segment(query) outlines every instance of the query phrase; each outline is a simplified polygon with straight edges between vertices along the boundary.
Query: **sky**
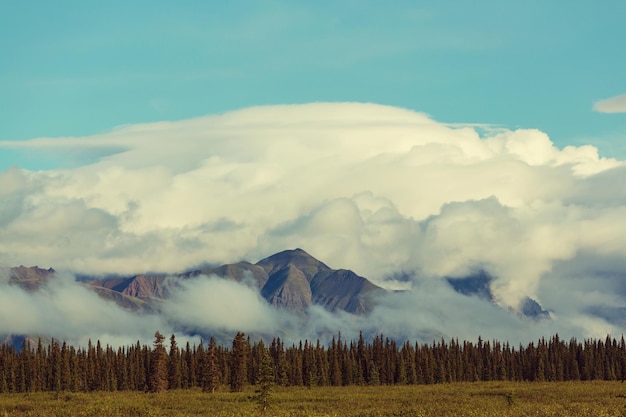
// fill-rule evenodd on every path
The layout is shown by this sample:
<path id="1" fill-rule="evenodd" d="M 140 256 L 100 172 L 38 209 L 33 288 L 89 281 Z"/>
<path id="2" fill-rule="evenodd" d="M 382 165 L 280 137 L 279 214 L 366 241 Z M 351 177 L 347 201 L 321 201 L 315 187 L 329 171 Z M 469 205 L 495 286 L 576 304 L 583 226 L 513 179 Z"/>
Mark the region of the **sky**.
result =
<path id="1" fill-rule="evenodd" d="M 402 335 L 444 334 L 451 337 L 478 333 L 516 340 L 561 330 L 561 336 L 599 336 L 622 332 L 626 318 L 626 180 L 626 55 L 622 53 L 626 4 L 620 1 L 525 2 L 445 1 L 428 3 L 351 1 L 315 2 L 163 2 L 34 1 L 2 3 L 0 19 L 0 266 L 37 265 L 67 274 L 178 272 L 206 263 L 255 262 L 278 251 L 300 247 L 332 267 L 351 269 L 383 286 L 412 290 L 382 304 L 365 323 L 314 311 L 308 323 L 293 323 L 253 301 L 229 328 L 307 328 L 309 334 L 366 324 Z M 245 288 L 234 288 L 211 281 L 194 283 L 177 296 L 208 314 L 185 318 L 173 304 L 167 317 L 149 317 L 145 326 L 124 327 L 124 335 L 107 333 L 107 322 L 125 322 L 127 312 L 97 313 L 107 309 L 68 283 L 46 290 L 64 299 L 83 299 L 75 308 L 4 288 L 0 318 L 30 301 L 33 313 L 21 322 L 0 320 L 0 333 L 52 328 L 85 335 L 85 329 L 131 339 L 138 328 L 175 327 L 175 323 L 210 325 L 205 317 L 218 314 L 195 296 L 239 293 L 255 299 Z M 494 277 L 495 306 L 451 292 L 442 277 L 464 277 L 480 269 Z M 511 314 L 529 296 L 551 312 L 551 322 L 531 323 Z M 67 331 L 68 318 L 92 306 L 92 310 Z M 411 279 L 398 283 L 389 278 L 402 275 Z"/>
<path id="2" fill-rule="evenodd" d="M 13 141 L 44 137 L 88 136 L 128 124 L 184 119 L 261 105 L 319 102 L 372 102 L 425 112 L 441 122 L 490 124 L 513 128 L 537 128 L 547 133 L 557 146 L 589 144 L 597 146 L 604 157 L 626 157 L 626 83 L 624 76 L 626 57 L 620 52 L 626 33 L 622 20 L 626 7 L 620 0 L 559 2 L 551 1 L 500 2 L 496 0 L 419 2 L 402 0 L 386 2 L 341 0 L 312 2 L 264 1 L 111 1 L 99 3 L 68 0 L 32 2 L 3 2 L 0 17 L 0 49 L 3 55 L 0 67 L 0 140 Z M 85 156 L 68 161 L 50 160 L 5 147 L 0 158 L 0 169 L 15 164 L 35 170 L 82 163 Z"/>

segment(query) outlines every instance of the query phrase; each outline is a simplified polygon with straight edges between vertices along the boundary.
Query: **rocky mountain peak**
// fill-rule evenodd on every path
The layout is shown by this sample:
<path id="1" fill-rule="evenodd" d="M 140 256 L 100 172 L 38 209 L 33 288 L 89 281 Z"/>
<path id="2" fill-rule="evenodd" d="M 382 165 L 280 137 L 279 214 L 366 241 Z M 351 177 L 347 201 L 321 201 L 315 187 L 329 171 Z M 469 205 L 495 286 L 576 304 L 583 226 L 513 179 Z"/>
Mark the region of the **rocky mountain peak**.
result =
<path id="1" fill-rule="evenodd" d="M 296 249 L 283 251 L 261 260 L 256 264 L 264 269 L 270 276 L 279 271 L 288 265 L 292 265 L 301 271 L 309 282 L 311 282 L 315 276 L 321 273 L 325 273 L 332 270 L 327 265 L 312 256 L 302 249 L 298 248 Z"/>

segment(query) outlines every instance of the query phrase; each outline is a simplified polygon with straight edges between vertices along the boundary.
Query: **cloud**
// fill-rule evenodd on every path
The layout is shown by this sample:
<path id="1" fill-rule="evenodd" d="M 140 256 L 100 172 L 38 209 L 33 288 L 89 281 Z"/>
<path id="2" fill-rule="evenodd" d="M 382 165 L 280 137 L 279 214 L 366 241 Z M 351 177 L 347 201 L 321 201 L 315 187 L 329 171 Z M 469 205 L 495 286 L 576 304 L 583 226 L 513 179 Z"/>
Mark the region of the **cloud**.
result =
<path id="1" fill-rule="evenodd" d="M 594 103 L 593 110 L 597 112 L 604 113 L 626 113 L 626 93 L 621 95 L 615 96 L 610 98 L 599 100 Z"/>
<path id="2" fill-rule="evenodd" d="M 0 265 L 36 264 L 70 272 L 100 274 L 114 272 L 128 274 L 150 271 L 178 272 L 199 264 L 255 261 L 286 248 L 301 247 L 334 268 L 348 268 L 383 285 L 391 285 L 386 278 L 403 273 L 415 280 L 394 285 L 423 288 L 422 281 L 462 275 L 481 269 L 496 277 L 492 289 L 500 307 L 516 309 L 526 296 L 538 299 L 566 324 L 566 317 L 588 317 L 585 333 L 612 327 L 616 324 L 585 312 L 583 308 L 572 310 L 545 292 L 556 283 L 566 283 L 570 276 L 564 265 L 576 264 L 584 252 L 590 283 L 606 260 L 626 256 L 626 190 L 623 185 L 626 167 L 625 161 L 600 157 L 596 148 L 588 145 L 558 149 L 546 134 L 534 129 L 511 130 L 439 123 L 423 113 L 375 104 L 337 103 L 258 107 L 182 121 L 125 126 L 106 133 L 84 138 L 36 139 L 20 143 L 21 148 L 50 152 L 73 148 L 79 156 L 83 150 L 113 149 L 77 166 L 34 172 L 15 167 L 0 173 Z M 241 292 L 252 297 L 245 289 L 213 281 L 189 283 L 189 302 L 205 310 L 196 294 Z M 253 325 L 270 328 L 272 319 L 255 297 L 249 299 L 252 315 L 264 320 Z M 169 312 L 185 325 L 192 324 L 173 308 Z M 245 312 L 228 326 L 242 325 L 249 317 Z M 614 305 L 623 298 L 601 288 Z M 462 314 L 440 324 L 453 330 L 463 327 L 450 324 Z M 211 326 L 210 318 L 197 317 L 190 321 Z M 3 141 L 0 148 L 14 145 Z M 431 305 L 420 299 L 418 305 Z"/>
<path id="3" fill-rule="evenodd" d="M 28 292 L 15 285 L 8 284 L 7 280 L 0 279 L 0 335 L 17 334 L 54 338 L 85 346 L 90 339 L 94 342 L 99 339 L 104 343 L 113 345 L 132 344 L 138 340 L 149 344 L 155 331 L 160 328 L 162 332 L 170 332 L 173 328 L 156 315 L 138 315 L 118 307 L 113 301 L 105 301 L 87 286 L 77 283 L 72 276 L 57 275 L 54 279 L 49 280 L 46 285 L 34 292 Z"/>
<path id="4" fill-rule="evenodd" d="M 217 277 L 210 277 L 203 276 L 182 282 L 174 292 L 173 296 L 165 302 L 162 311 L 171 323 L 175 323 L 178 328 L 188 328 L 197 330 L 212 329 L 234 332 L 238 331 L 271 334 L 281 328 L 281 314 L 273 308 L 261 297 L 257 288 L 251 287 Z"/>

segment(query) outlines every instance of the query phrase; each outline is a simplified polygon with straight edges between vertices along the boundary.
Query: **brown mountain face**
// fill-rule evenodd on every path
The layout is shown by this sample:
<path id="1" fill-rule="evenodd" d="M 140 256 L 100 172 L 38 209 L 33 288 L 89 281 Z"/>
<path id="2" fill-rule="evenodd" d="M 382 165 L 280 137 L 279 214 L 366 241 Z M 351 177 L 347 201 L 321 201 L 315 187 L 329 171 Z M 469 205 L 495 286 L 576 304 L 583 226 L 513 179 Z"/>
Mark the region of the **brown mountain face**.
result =
<path id="1" fill-rule="evenodd" d="M 104 287 L 92 286 L 93 290 L 102 298 L 104 299 L 113 301 L 120 306 L 128 310 L 135 311 L 146 311 L 151 310 L 151 306 L 148 302 L 137 297 L 130 296 Z"/>
<path id="2" fill-rule="evenodd" d="M 331 311 L 342 310 L 355 314 L 364 314 L 373 308 L 373 296 L 378 293 L 384 293 L 384 290 L 349 270 L 334 270 L 301 249 L 281 251 L 254 264 L 246 262 L 224 265 L 216 268 L 192 271 L 179 276 L 186 278 L 202 275 L 213 275 L 239 282 L 247 281 L 257 286 L 265 299 L 276 307 L 302 313 L 310 304 L 319 305 Z"/>
<path id="3" fill-rule="evenodd" d="M 28 291 L 32 291 L 36 290 L 50 278 L 54 277 L 55 270 L 51 268 L 47 269 L 40 268 L 37 266 L 29 267 L 21 266 L 8 269 L 9 283 L 18 285 Z"/>
<path id="4" fill-rule="evenodd" d="M 155 298 L 162 299 L 168 298 L 171 290 L 171 284 L 168 283 L 168 276 L 164 275 L 148 275 L 142 274 L 127 278 L 113 278 L 88 281 L 95 287 L 102 287 L 132 297 L 143 299 Z"/>
<path id="5" fill-rule="evenodd" d="M 319 305 L 331 311 L 342 310 L 355 314 L 364 314 L 373 308 L 373 296 L 386 291 L 363 278 L 348 270 L 334 270 L 301 249 L 294 249 L 281 252 L 259 261 L 256 265 L 263 267 L 270 277 L 267 283 L 260 292 L 268 301 L 277 306 L 295 310 L 299 310 L 311 304 Z"/>
<path id="6" fill-rule="evenodd" d="M 324 306 L 331 311 L 338 310 L 342 310 L 358 314 L 364 313 L 368 311 L 373 307 L 372 302 L 372 295 L 384 292 L 384 290 L 362 277 L 349 270 L 336 270 L 330 274 L 316 275 L 310 284 L 314 295 L 313 302 Z"/>
<path id="7" fill-rule="evenodd" d="M 331 311 L 341 310 L 355 314 L 364 314 L 373 308 L 373 296 L 386 291 L 349 270 L 334 270 L 301 249 L 282 251 L 256 263 L 242 262 L 211 268 L 190 271 L 176 275 L 152 274 L 141 274 L 130 277 L 97 279 L 82 279 L 89 285 L 103 298 L 111 300 L 125 308 L 133 310 L 150 310 L 155 306 L 154 301 L 168 299 L 177 285 L 183 280 L 204 276 L 215 276 L 257 287 L 262 297 L 275 307 L 297 312 L 302 312 L 312 305 L 319 305 Z M 10 279 L 28 290 L 37 290 L 44 281 L 54 275 L 54 269 L 47 270 L 36 267 L 22 267 L 11 268 Z"/>
<path id="8" fill-rule="evenodd" d="M 271 304 L 277 307 L 281 307 L 297 311 L 301 311 L 309 307 L 312 302 L 312 292 L 308 281 L 304 273 L 294 266 L 289 264 L 271 275 L 267 282 L 261 290 L 261 295 Z"/>

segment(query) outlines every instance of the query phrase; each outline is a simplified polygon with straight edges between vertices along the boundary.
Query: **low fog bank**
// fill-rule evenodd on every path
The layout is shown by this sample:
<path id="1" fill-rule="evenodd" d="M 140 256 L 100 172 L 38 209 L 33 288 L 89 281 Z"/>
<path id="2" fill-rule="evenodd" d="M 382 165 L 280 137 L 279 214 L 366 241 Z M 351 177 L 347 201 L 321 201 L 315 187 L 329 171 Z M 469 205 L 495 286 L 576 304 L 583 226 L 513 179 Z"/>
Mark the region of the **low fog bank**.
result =
<path id="1" fill-rule="evenodd" d="M 24 335 L 62 340 L 85 347 L 89 340 L 116 346 L 133 344 L 137 342 L 151 343 L 155 330 L 167 335 L 175 333 L 180 344 L 189 341 L 195 344 L 213 335 L 222 343 L 229 344 L 236 331 L 243 331 L 252 337 L 270 339 L 277 336 L 291 344 L 306 339 L 327 343 L 340 332 L 344 340 L 357 339 L 361 331 L 368 338 L 381 334 L 401 342 L 406 340 L 430 343 L 435 340 L 455 338 L 474 341 L 479 337 L 516 343 L 525 343 L 558 333 L 563 338 L 605 337 L 608 333 L 617 336 L 621 333 L 620 323 L 611 323 L 611 317 L 601 317 L 597 306 L 623 307 L 623 298 L 615 295 L 608 305 L 605 296 L 588 288 L 581 291 L 564 289 L 558 281 L 541 290 L 554 295 L 541 300 L 550 312 L 551 319 L 532 319 L 478 297 L 459 294 L 444 280 L 414 278 L 408 290 L 388 293 L 378 297 L 376 307 L 368 315 L 356 316 L 342 311 L 330 312 L 319 306 L 312 306 L 301 314 L 274 308 L 265 301 L 254 287 L 213 276 L 201 276 L 177 282 L 169 299 L 151 303 L 154 307 L 150 312 L 131 311 L 97 295 L 89 284 L 76 282 L 70 275 L 57 275 L 36 291 L 27 291 L 4 280 L 0 284 L 0 335 Z M 610 288 L 620 284 L 608 277 L 605 284 Z"/>

